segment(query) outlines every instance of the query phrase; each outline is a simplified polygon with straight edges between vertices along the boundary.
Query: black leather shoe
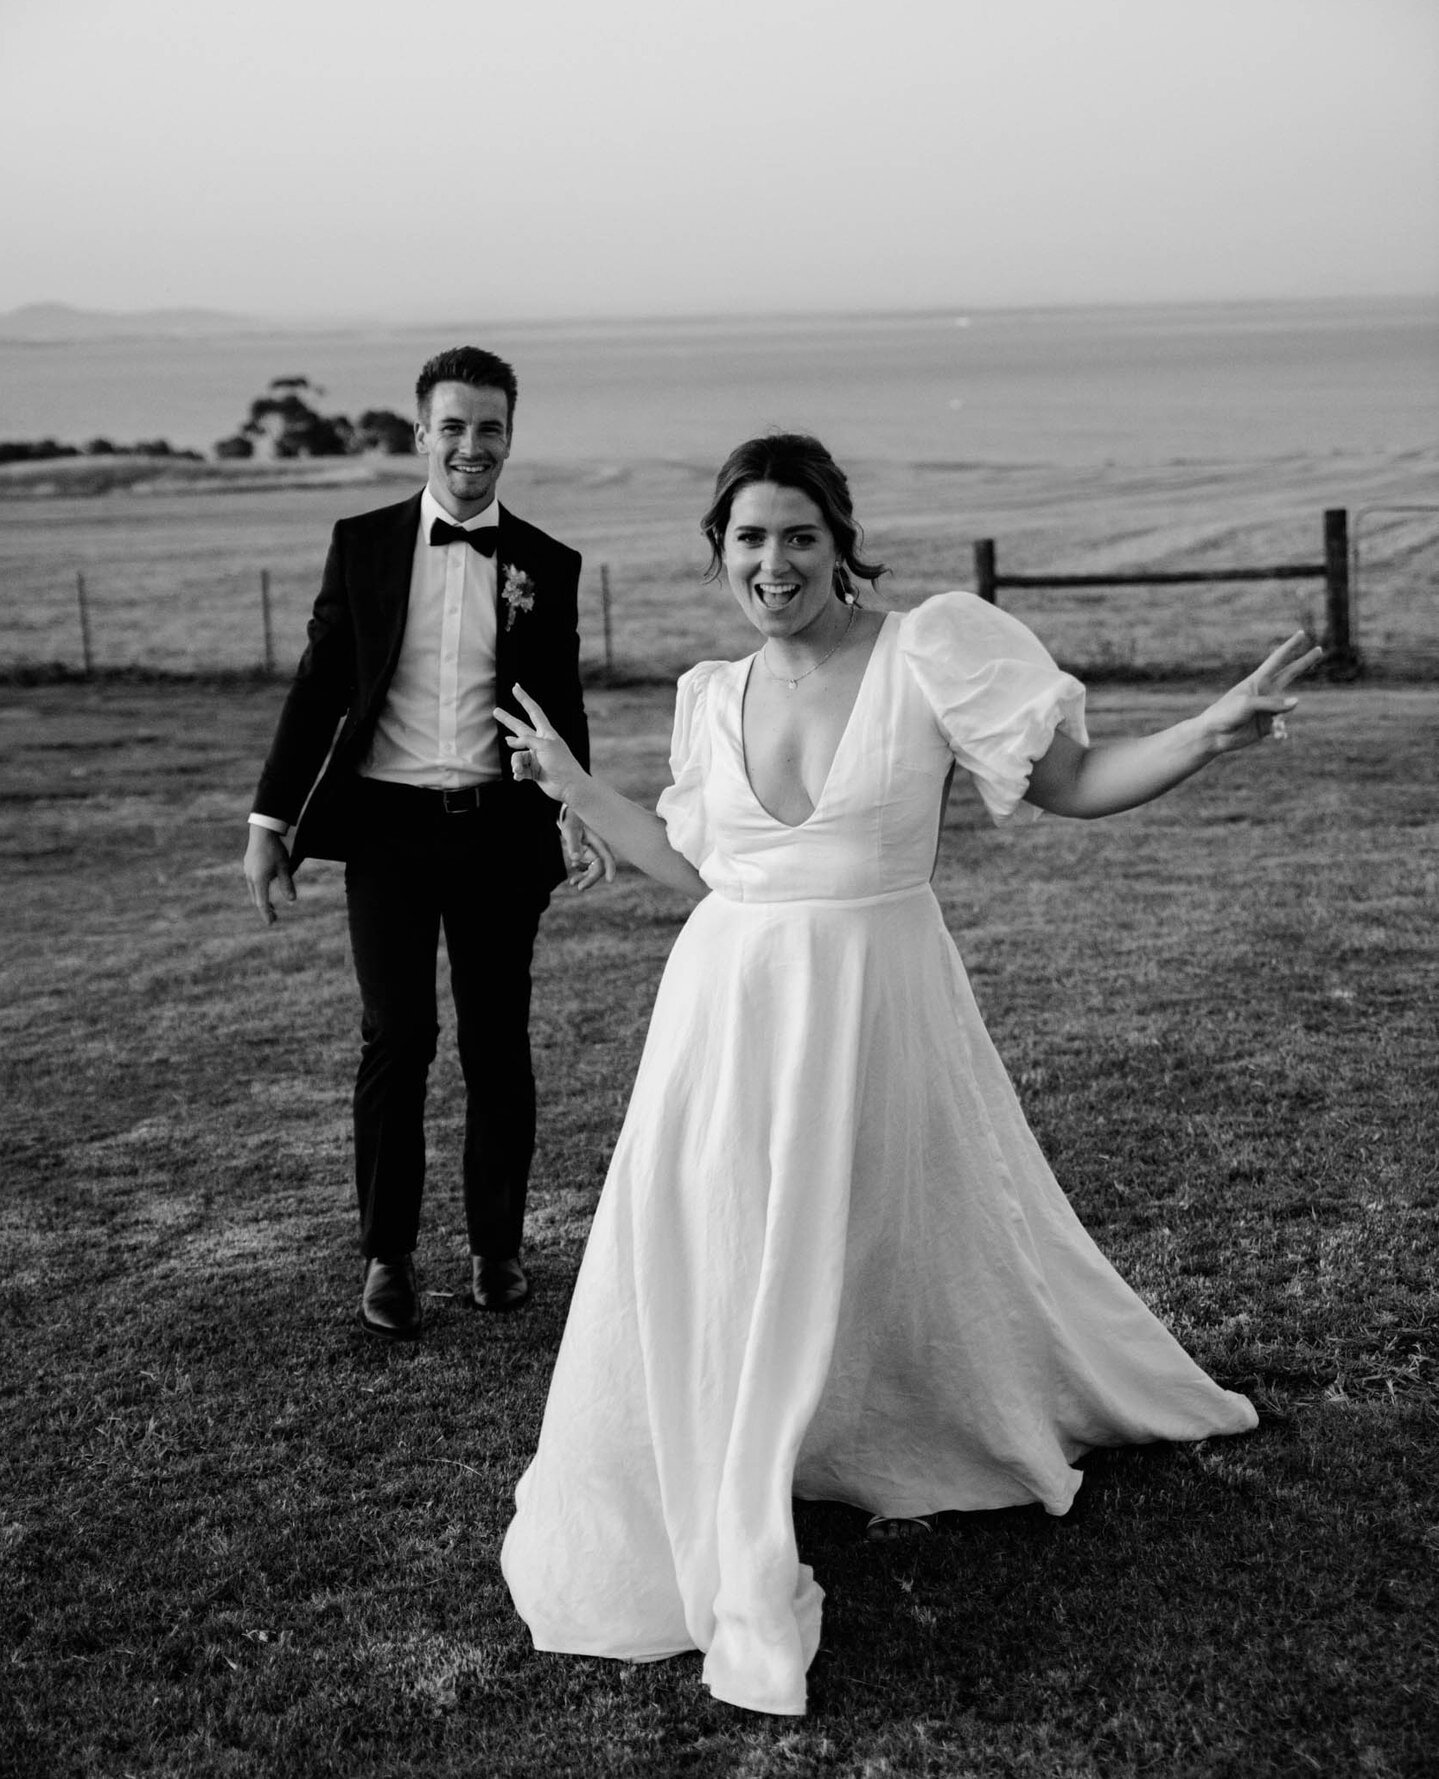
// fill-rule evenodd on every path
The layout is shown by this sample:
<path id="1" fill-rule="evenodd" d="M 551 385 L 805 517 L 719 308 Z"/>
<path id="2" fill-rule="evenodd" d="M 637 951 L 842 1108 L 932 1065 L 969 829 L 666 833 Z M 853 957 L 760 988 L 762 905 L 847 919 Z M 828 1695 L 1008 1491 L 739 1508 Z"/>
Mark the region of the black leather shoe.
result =
<path id="1" fill-rule="evenodd" d="M 511 1311 L 519 1308 L 529 1300 L 531 1287 L 518 1259 L 490 1260 L 478 1255 L 472 1255 L 471 1298 L 478 1308 L 493 1311 Z"/>
<path id="2" fill-rule="evenodd" d="M 408 1255 L 392 1260 L 372 1258 L 367 1261 L 359 1320 L 368 1331 L 391 1339 L 407 1340 L 417 1337 L 422 1328 L 422 1314 L 413 1259 Z"/>

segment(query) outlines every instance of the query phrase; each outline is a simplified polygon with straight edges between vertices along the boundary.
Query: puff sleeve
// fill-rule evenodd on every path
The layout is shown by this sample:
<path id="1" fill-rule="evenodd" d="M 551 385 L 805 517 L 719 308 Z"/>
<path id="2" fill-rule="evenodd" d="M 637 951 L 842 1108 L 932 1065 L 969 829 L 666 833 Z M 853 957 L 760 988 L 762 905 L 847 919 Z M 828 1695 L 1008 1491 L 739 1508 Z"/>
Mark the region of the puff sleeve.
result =
<path id="1" fill-rule="evenodd" d="M 1039 640 L 1016 619 L 970 593 L 954 592 L 933 596 L 901 619 L 900 650 L 958 762 L 970 773 L 993 820 L 1000 824 L 1017 816 L 1033 818 L 1041 811 L 1022 802 L 1034 762 L 1044 755 L 1059 728 L 1081 745 L 1087 745 L 1083 684 L 1057 667 Z"/>
<path id="2" fill-rule="evenodd" d="M 671 784 L 660 794 L 655 810 L 666 825 L 669 844 L 699 871 L 710 850 L 704 785 L 709 773 L 711 745 L 708 711 L 710 682 L 719 662 L 702 662 L 687 672 L 678 680 L 670 757 Z"/>

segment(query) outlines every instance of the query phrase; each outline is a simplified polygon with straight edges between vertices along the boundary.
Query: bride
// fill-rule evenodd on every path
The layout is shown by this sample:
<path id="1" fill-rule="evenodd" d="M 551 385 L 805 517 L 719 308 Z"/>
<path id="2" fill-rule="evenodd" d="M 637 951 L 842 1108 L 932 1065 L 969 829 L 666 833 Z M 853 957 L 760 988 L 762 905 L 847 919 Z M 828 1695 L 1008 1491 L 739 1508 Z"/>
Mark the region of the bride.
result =
<path id="1" fill-rule="evenodd" d="M 1318 657 L 1298 635 L 1207 710 L 1161 733 L 1089 746 L 1082 691 L 1017 620 L 965 593 L 937 595 L 903 616 L 863 609 L 854 582 L 873 582 L 843 473 L 816 439 L 784 434 L 747 441 L 723 464 L 705 524 L 717 571 L 762 640 L 746 660 L 701 663 L 679 681 L 669 785 L 651 814 L 582 770 L 537 706 L 518 692 L 530 723 L 506 715 L 515 776 L 532 779 L 635 865 L 699 900 L 668 958 L 630 1104 L 584 1256 L 533 1462 L 521 1481 L 501 1560 L 514 1600 L 540 1649 L 645 1661 L 699 1648 L 713 1694 L 751 1710 L 799 1715 L 820 1631 L 822 1591 L 796 1551 L 791 1497 L 847 1501 L 870 1513 L 872 1536 L 927 1527 L 926 1515 L 1036 1503 L 1063 1515 L 1082 1481 L 1073 1461 L 1094 1446 L 1240 1433 L 1257 1424 L 1252 1405 L 1209 1380 L 1103 1258 L 1054 1182 L 983 1024 L 930 884 L 947 781 L 956 763 L 971 775 L 997 823 L 1040 812 L 1098 818 L 1154 799 L 1221 755 L 1282 734 L 1290 683 Z"/>

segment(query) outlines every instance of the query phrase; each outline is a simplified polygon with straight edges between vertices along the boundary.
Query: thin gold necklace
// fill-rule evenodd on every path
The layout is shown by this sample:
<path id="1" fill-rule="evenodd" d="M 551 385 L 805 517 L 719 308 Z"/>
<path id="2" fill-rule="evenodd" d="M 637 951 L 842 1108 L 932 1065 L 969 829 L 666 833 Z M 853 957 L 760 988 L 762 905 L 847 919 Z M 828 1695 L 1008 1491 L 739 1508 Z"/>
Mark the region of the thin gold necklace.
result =
<path id="1" fill-rule="evenodd" d="M 792 677 L 777 673 L 769 666 L 766 658 L 767 650 L 767 642 L 760 652 L 760 659 L 770 677 L 784 684 L 791 693 L 796 689 L 799 682 L 817 671 L 836 653 L 846 640 L 853 625 L 857 606 L 851 603 L 845 629 L 830 650 L 809 669 Z"/>

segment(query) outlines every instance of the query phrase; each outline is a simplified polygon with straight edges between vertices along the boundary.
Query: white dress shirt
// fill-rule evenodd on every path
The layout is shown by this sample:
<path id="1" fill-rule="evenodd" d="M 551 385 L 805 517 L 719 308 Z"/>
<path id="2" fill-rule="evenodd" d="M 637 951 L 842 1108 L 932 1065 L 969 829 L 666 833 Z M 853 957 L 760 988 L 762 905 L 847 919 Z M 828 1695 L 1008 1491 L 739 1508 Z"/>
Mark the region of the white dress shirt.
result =
<path id="1" fill-rule="evenodd" d="M 494 720 L 497 581 L 496 557 L 486 557 L 462 542 L 433 547 L 428 540 L 434 519 L 457 524 L 426 488 L 422 494 L 404 638 L 367 761 L 360 766 L 361 775 L 401 784 L 451 789 L 502 778 L 501 748 Z M 498 505 L 494 502 L 459 528 L 470 531 L 498 525 Z"/>
<path id="2" fill-rule="evenodd" d="M 395 783 L 449 790 L 503 778 L 500 744 L 494 720 L 497 617 L 497 557 L 485 557 L 465 543 L 431 546 L 428 535 L 436 517 L 470 531 L 499 524 L 497 501 L 466 522 L 457 522 L 424 488 L 411 572 L 409 604 L 400 652 L 368 757 L 359 767 L 360 775 Z M 287 823 L 252 813 L 251 823 L 285 835 Z"/>

